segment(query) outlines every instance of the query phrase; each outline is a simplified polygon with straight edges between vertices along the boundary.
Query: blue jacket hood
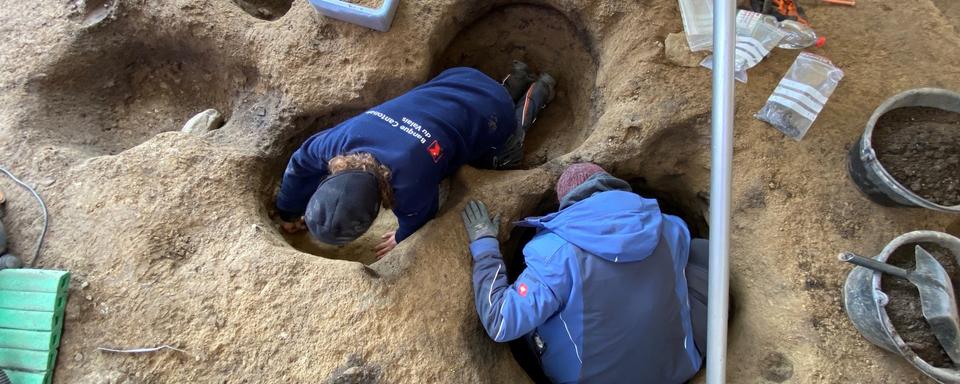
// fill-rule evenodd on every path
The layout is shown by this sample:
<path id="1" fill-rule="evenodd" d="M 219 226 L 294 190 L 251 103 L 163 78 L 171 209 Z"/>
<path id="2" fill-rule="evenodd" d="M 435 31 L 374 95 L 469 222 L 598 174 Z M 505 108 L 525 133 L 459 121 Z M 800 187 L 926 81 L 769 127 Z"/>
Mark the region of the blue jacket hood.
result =
<path id="1" fill-rule="evenodd" d="M 589 253 L 607 260 L 617 262 L 633 262 L 643 260 L 653 253 L 660 240 L 663 217 L 656 200 L 644 198 L 631 192 L 619 190 L 611 190 L 597 193 L 564 208 L 558 212 L 542 217 L 535 217 L 524 220 L 522 224 L 549 230 L 565 240 Z"/>

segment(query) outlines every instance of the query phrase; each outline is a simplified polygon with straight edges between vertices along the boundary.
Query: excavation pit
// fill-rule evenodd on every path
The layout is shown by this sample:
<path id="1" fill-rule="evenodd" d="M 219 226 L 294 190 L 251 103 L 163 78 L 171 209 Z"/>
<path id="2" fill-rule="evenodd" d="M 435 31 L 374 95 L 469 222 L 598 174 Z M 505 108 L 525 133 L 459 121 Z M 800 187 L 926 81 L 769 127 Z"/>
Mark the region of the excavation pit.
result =
<path id="1" fill-rule="evenodd" d="M 322 243 L 315 239 L 307 230 L 294 234 L 285 233 L 281 230 L 282 235 L 287 242 L 296 249 L 302 252 L 330 259 L 359 262 L 368 265 L 372 264 L 377 261 L 375 247 L 383 241 L 381 237 L 385 233 L 396 230 L 398 225 L 396 217 L 390 210 L 382 209 L 376 220 L 367 232 L 358 239 L 343 246 L 336 246 Z"/>
<path id="2" fill-rule="evenodd" d="M 356 240 L 342 246 L 336 246 L 323 243 L 317 240 L 307 231 L 291 234 L 279 229 L 280 223 L 276 218 L 272 223 L 288 244 L 299 251 L 328 259 L 351 261 L 369 265 L 377 261 L 375 247 L 381 243 L 383 234 L 398 229 L 398 220 L 390 209 L 382 209 L 367 232 Z M 335 127 L 339 124 L 365 111 L 354 107 L 336 110 L 322 115 L 305 115 L 294 118 L 292 123 L 285 132 L 286 139 L 282 140 L 283 154 L 268 169 L 263 181 L 273 186 L 271 194 L 265 198 L 264 206 L 272 213 L 275 209 L 275 199 L 281 183 L 284 169 L 295 151 L 299 149 L 308 138 L 316 134 Z"/>
<path id="3" fill-rule="evenodd" d="M 288 12 L 292 5 L 293 0 L 232 0 L 234 4 L 241 8 L 245 12 L 252 16 L 262 20 L 271 21 L 277 20 Z"/>
<path id="4" fill-rule="evenodd" d="M 201 45 L 181 44 L 179 36 L 143 36 L 143 40 L 119 41 L 87 47 L 87 42 L 78 42 L 77 46 L 53 64 L 47 73 L 31 80 L 30 87 L 37 98 L 36 113 L 30 115 L 22 124 L 23 131 L 32 139 L 47 145 L 66 146 L 76 149 L 86 157 L 116 154 L 135 146 L 162 132 L 180 130 L 185 122 L 196 114 L 210 108 L 216 109 L 228 119 L 231 105 L 237 94 L 255 83 L 257 76 L 253 68 L 222 61 L 207 48 Z"/>
<path id="5" fill-rule="evenodd" d="M 599 114 L 594 99 L 597 64 L 590 52 L 588 38 L 564 14 L 552 8 L 530 5 L 511 5 L 494 9 L 465 28 L 455 37 L 435 63 L 434 73 L 438 73 L 444 69 L 457 66 L 475 67 L 499 81 L 509 73 L 513 59 L 525 62 L 537 73 L 548 73 L 557 80 L 555 99 L 539 115 L 526 137 L 524 167 L 533 167 L 570 152 L 582 143 L 589 135 Z"/>

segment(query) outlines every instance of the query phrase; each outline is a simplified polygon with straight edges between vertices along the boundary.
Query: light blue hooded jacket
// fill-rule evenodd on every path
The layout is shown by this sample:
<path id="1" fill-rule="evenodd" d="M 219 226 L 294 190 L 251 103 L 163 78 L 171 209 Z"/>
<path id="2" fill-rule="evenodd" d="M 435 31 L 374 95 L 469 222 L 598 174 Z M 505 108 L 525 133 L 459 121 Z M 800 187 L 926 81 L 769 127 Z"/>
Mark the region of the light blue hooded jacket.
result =
<path id="1" fill-rule="evenodd" d="M 513 284 L 509 284 L 497 240 L 493 238 L 480 238 L 470 245 L 474 261 L 473 282 L 477 311 L 486 331 L 496 342 L 507 342 L 535 332 L 544 343 L 540 358 L 545 373 L 555 383 L 682 383 L 693 377 L 700 368 L 702 360 L 693 338 L 685 268 L 689 254 L 690 236 L 686 224 L 678 217 L 662 214 L 656 200 L 643 198 L 629 191 L 629 184 L 604 173 L 592 177 L 569 193 L 562 202 L 560 211 L 543 217 L 528 218 L 519 224 L 537 228 L 537 234 L 523 249 L 526 268 Z"/>

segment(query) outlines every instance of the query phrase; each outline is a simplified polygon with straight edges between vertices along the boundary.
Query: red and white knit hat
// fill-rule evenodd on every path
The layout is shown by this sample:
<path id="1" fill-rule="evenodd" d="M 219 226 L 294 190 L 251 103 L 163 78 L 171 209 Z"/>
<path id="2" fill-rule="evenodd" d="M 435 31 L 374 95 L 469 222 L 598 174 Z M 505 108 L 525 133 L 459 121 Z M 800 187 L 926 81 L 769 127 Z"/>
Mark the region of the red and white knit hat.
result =
<path id="1" fill-rule="evenodd" d="M 589 163 L 577 163 L 568 166 L 560 177 L 557 183 L 556 188 L 558 200 L 562 200 L 565 195 L 595 174 L 601 172 L 605 172 L 603 168 L 595 164 Z"/>

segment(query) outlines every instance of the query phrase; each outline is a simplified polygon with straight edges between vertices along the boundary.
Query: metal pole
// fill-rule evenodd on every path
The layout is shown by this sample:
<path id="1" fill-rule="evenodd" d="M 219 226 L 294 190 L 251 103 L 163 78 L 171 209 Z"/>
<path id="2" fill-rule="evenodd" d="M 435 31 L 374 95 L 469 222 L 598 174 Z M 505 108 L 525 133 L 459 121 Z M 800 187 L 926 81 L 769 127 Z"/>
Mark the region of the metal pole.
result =
<path id="1" fill-rule="evenodd" d="M 714 62 L 712 87 L 711 176 L 709 224 L 711 233 L 709 243 L 708 324 L 706 383 L 711 384 L 725 384 L 726 368 L 729 274 L 729 234 L 732 154 L 733 150 L 734 90 L 735 9 L 735 0 L 714 0 L 713 31 Z"/>

